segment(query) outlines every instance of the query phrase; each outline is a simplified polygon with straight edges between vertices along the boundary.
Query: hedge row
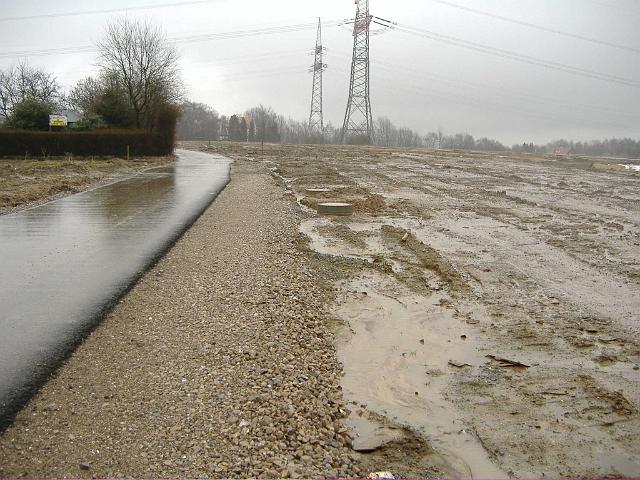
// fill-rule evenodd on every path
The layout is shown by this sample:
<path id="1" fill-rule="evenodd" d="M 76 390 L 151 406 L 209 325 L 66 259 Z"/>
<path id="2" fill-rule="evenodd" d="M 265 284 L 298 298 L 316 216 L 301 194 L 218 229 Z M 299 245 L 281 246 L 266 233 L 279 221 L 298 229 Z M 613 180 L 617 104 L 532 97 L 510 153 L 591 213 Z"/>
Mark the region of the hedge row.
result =
<path id="1" fill-rule="evenodd" d="M 69 154 L 77 156 L 116 156 L 123 157 L 127 155 L 127 145 L 131 156 L 159 156 L 171 154 L 174 146 L 173 138 L 169 135 L 141 130 L 100 130 L 85 132 L 45 132 L 2 129 L 0 133 L 0 156 L 27 156 L 31 157 L 46 156 L 63 156 Z"/>

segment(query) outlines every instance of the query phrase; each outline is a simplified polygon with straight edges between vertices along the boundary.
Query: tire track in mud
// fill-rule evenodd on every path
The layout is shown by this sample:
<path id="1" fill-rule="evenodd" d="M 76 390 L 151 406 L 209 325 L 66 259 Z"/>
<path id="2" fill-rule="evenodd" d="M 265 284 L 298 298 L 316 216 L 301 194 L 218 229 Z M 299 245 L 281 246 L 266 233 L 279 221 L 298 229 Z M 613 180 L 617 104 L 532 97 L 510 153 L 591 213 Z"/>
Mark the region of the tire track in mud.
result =
<path id="1" fill-rule="evenodd" d="M 474 172 L 480 177 L 491 180 L 488 186 L 486 181 L 470 178 L 462 182 L 467 189 L 453 188 L 445 184 L 435 175 L 424 174 L 400 180 L 391 175 L 375 174 L 378 178 L 388 177 L 396 185 L 401 185 L 433 196 L 433 187 L 438 188 L 437 184 L 446 185 L 439 189 L 443 196 L 453 202 L 459 199 L 461 195 L 467 200 L 461 210 L 489 217 L 527 232 L 534 232 L 539 240 L 553 247 L 559 248 L 568 254 L 590 266 L 608 270 L 613 274 L 623 273 L 628 279 L 636 283 L 640 283 L 640 264 L 633 255 L 622 250 L 619 242 L 612 238 L 606 245 L 602 245 L 602 238 L 596 236 L 602 230 L 613 232 L 626 230 L 627 239 L 640 234 L 635 224 L 619 219 L 623 224 L 612 222 L 601 214 L 596 216 L 591 212 L 584 212 L 579 208 L 566 208 L 552 203 L 542 204 L 513 194 L 513 186 L 509 186 L 509 192 L 502 190 L 506 185 L 494 181 L 494 176 L 475 168 L 468 170 L 459 167 L 458 171 Z M 403 174 L 407 172 L 416 173 L 409 165 L 390 164 L 391 168 Z M 608 258 L 618 261 L 597 261 L 592 252 L 608 252 Z M 577 207 L 585 203 L 576 198 L 573 202 Z M 539 188 L 541 182 L 525 182 Z M 530 207 L 534 212 L 523 212 L 523 207 Z M 498 177 L 511 180 L 512 175 L 503 175 Z M 425 182 L 431 185 L 427 188 L 423 187 Z M 484 188 L 478 188 L 477 184 L 482 184 Z M 557 229 L 556 224 L 565 225 Z M 586 172 L 591 175 L 600 175 L 590 172 Z M 408 160 L 415 164 L 416 160 Z M 543 235 L 543 229 L 547 234 Z"/>
<path id="2" fill-rule="evenodd" d="M 417 239 L 411 232 L 401 228 L 386 225 L 381 228 L 381 232 L 383 236 L 394 240 L 411 252 L 424 268 L 434 271 L 447 285 L 447 289 L 450 295 L 455 298 L 461 296 L 467 295 L 471 292 L 468 283 L 463 279 L 458 271 L 436 250 Z"/>

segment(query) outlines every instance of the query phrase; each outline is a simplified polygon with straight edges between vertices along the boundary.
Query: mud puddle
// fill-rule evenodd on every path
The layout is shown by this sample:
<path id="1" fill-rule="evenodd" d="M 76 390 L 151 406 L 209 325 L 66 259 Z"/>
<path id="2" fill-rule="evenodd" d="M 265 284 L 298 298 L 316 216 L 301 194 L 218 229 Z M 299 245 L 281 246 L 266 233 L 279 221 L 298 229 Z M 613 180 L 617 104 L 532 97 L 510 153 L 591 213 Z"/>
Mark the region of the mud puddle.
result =
<path id="1" fill-rule="evenodd" d="M 352 432 L 354 449 L 362 452 L 372 451 L 403 439 L 408 431 L 426 440 L 439 456 L 441 465 L 453 475 L 473 477 L 502 477 L 506 474 L 495 466 L 473 431 L 468 429 L 462 421 L 449 388 L 452 371 L 477 367 L 487 362 L 475 340 L 474 327 L 460 318 L 448 294 L 440 288 L 428 295 L 420 295 L 398 282 L 394 277 L 372 269 L 337 286 L 341 294 L 334 308 L 335 315 L 345 322 L 345 327 L 337 334 L 337 351 L 344 370 L 342 385 L 346 400 L 354 405 L 348 424 Z M 313 218 L 301 224 L 300 231 L 310 238 L 311 248 L 322 254 L 360 259 L 372 263 L 382 255 L 391 256 L 380 231 L 388 222 L 337 222 L 324 218 Z M 400 259 L 390 262 L 393 272 L 400 272 L 405 266 Z M 397 224 L 399 220 L 395 219 L 389 223 Z"/>
<path id="2" fill-rule="evenodd" d="M 344 367 L 345 374 L 342 384 L 346 398 L 419 434 L 462 475 L 474 477 L 488 477 L 505 475 L 492 462 L 472 431 L 465 428 L 453 403 L 448 397 L 448 370 L 458 368 L 471 368 L 483 364 L 486 360 L 475 343 L 469 327 L 454 317 L 454 310 L 441 306 L 451 303 L 446 293 L 439 293 L 426 297 L 416 295 L 391 282 L 380 274 L 368 274 L 341 286 L 346 295 L 336 307 L 336 314 L 348 324 L 338 337 L 338 356 Z M 352 422 L 357 442 L 371 442 L 371 437 L 378 437 L 381 444 L 396 437 L 383 429 L 364 428 L 357 422 Z"/>

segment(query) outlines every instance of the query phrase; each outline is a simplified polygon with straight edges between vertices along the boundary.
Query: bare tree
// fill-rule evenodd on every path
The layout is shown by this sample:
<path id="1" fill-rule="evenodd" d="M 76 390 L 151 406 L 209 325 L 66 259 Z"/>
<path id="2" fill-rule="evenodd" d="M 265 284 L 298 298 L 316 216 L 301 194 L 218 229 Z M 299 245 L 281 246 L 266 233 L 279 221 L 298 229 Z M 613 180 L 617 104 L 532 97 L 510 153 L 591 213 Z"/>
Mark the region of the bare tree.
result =
<path id="1" fill-rule="evenodd" d="M 376 135 L 375 139 L 377 145 L 388 147 L 420 147 L 424 145 L 422 136 L 410 128 L 404 127 L 398 128 L 386 117 L 378 117 L 376 124 Z"/>
<path id="2" fill-rule="evenodd" d="M 398 137 L 397 146 L 402 147 L 422 147 L 424 144 L 421 135 L 409 128 L 403 127 L 398 129 L 397 134 Z"/>
<path id="3" fill-rule="evenodd" d="M 90 76 L 77 82 L 77 83 L 71 90 L 67 97 L 67 101 L 70 107 L 81 112 L 85 115 L 95 113 L 95 108 L 104 90 L 104 83 Z"/>
<path id="4" fill-rule="evenodd" d="M 134 113 L 136 128 L 152 128 L 156 110 L 162 103 L 178 103 L 182 98 L 183 89 L 178 64 L 179 56 L 174 47 L 169 44 L 163 32 L 150 24 L 124 18 L 120 18 L 108 26 L 103 40 L 98 44 L 99 52 L 99 63 L 104 77 L 116 79 L 119 86 L 125 93 Z"/>
<path id="5" fill-rule="evenodd" d="M 10 116 L 15 105 L 26 100 L 35 100 L 39 102 L 46 103 L 53 107 L 57 106 L 62 100 L 62 95 L 60 86 L 54 76 L 36 68 L 30 66 L 25 62 L 21 62 L 5 71 L 0 71 L 0 119 L 5 120 Z"/>
<path id="6" fill-rule="evenodd" d="M 218 114 L 213 108 L 206 104 L 191 102 L 186 102 L 181 105 L 182 115 L 178 122 L 177 129 L 177 138 L 182 140 L 197 139 L 202 139 L 215 140 L 219 139 L 220 127 L 220 120 Z"/>
<path id="7" fill-rule="evenodd" d="M 380 117 L 377 119 L 376 134 L 375 139 L 379 145 L 387 147 L 394 146 L 397 139 L 397 129 L 390 120 L 386 117 Z"/>
<path id="8" fill-rule="evenodd" d="M 428 148 L 430 148 L 435 149 L 438 145 L 439 140 L 437 139 L 439 138 L 437 133 L 433 132 L 429 132 L 424 138 L 424 145 Z"/>
<path id="9" fill-rule="evenodd" d="M 281 134 L 283 127 L 286 122 L 284 118 L 280 116 L 271 108 L 260 105 L 260 106 L 252 108 L 246 111 L 245 115 L 253 120 L 256 125 L 256 140 L 258 141 L 271 142 L 276 143 L 281 141 Z"/>
<path id="10" fill-rule="evenodd" d="M 437 146 L 434 148 L 440 149 L 442 148 L 443 138 L 444 140 L 444 135 L 441 129 L 442 128 L 438 128 L 436 135 L 437 142 Z"/>

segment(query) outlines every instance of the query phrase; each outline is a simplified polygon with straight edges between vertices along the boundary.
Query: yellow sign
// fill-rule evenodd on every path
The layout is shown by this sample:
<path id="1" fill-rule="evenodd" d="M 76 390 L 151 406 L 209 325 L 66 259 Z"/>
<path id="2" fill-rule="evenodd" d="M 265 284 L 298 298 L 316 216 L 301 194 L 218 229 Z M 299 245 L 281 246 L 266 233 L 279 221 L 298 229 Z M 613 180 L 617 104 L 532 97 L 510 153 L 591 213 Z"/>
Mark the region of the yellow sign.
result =
<path id="1" fill-rule="evenodd" d="M 53 127 L 66 127 L 68 123 L 67 118 L 66 116 L 62 115 L 50 115 L 49 118 L 49 125 Z"/>

